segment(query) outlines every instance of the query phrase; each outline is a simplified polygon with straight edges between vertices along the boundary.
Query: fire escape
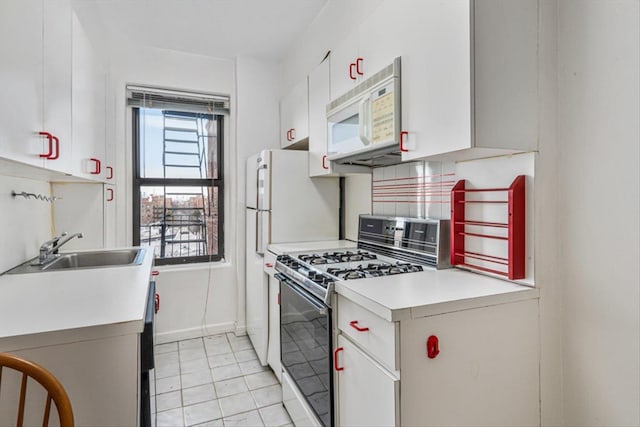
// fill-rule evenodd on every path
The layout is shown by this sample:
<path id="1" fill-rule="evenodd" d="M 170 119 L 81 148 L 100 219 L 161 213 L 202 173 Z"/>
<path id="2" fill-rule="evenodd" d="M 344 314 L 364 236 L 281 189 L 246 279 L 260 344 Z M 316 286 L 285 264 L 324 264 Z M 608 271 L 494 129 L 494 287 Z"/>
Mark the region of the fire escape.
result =
<path id="1" fill-rule="evenodd" d="M 200 187 L 199 191 L 190 192 L 185 189 L 166 191 L 164 201 L 164 214 L 161 226 L 161 234 L 160 257 L 199 256 L 207 254 L 207 229 L 206 220 L 208 213 L 207 193 L 205 187 Z M 206 178 L 206 135 L 204 131 L 204 119 L 197 114 L 171 111 L 163 111 L 163 168 L 164 178 Z M 180 206 L 179 202 L 188 200 L 192 202 L 186 206 Z M 168 198 L 173 202 L 168 205 Z"/>

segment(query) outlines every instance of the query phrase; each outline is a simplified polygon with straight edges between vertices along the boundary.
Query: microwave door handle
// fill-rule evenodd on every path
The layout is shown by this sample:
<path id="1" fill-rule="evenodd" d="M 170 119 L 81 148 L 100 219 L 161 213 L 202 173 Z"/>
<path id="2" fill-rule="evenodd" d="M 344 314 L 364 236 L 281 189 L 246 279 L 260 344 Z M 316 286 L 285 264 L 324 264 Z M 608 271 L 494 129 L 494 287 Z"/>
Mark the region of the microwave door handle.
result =
<path id="1" fill-rule="evenodd" d="M 360 101 L 359 108 L 359 136 L 361 140 L 365 146 L 370 144 L 370 140 L 369 129 L 371 128 L 370 123 L 370 116 L 369 112 L 370 108 L 370 98 L 366 98 Z"/>

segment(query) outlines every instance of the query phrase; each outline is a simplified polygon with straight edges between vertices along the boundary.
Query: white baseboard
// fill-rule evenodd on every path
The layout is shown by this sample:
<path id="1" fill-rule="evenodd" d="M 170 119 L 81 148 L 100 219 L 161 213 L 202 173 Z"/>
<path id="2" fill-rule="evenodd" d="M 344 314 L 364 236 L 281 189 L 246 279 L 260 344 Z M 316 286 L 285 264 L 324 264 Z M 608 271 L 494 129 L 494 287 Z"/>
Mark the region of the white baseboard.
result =
<path id="1" fill-rule="evenodd" d="M 160 344 L 182 340 L 207 336 L 231 332 L 238 334 L 235 327 L 235 322 L 227 322 L 224 323 L 204 325 L 192 328 L 156 333 L 155 340 L 155 344 Z"/>
<path id="2" fill-rule="evenodd" d="M 246 326 L 245 324 L 238 324 L 236 321 L 234 332 L 236 336 L 242 336 L 247 335 L 247 331 Z"/>

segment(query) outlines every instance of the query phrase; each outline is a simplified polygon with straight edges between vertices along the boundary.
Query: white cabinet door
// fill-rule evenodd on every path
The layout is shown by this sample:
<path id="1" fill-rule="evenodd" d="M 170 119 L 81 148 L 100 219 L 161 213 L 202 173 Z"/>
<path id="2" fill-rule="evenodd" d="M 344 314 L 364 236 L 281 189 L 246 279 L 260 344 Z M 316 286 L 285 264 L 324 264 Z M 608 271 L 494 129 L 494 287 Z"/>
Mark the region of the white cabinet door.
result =
<path id="1" fill-rule="evenodd" d="M 399 380 L 394 377 L 343 336 L 338 335 L 337 364 L 334 369 L 344 368 L 337 372 L 338 394 L 338 426 L 391 426 L 399 425 Z"/>
<path id="2" fill-rule="evenodd" d="M 532 299 L 513 303 L 503 304 L 424 317 L 401 323 L 402 361 L 401 407 L 403 424 L 426 426 L 464 425 L 489 426 L 527 426 L 540 425 L 539 412 L 539 359 L 538 300 Z M 428 357 L 426 346 L 431 336 L 437 337 L 439 352 L 432 358 Z"/>
<path id="3" fill-rule="evenodd" d="M 47 151 L 46 139 L 39 136 L 38 132 L 43 130 L 43 113 L 42 109 L 43 89 L 42 75 L 43 71 L 43 59 L 42 55 L 43 41 L 42 33 L 43 19 L 43 7 L 41 0 L 27 0 L 23 1 L 0 1 L 0 56 L 2 63 L 0 67 L 0 146 L 0 156 L 42 167 L 45 162 L 38 155 Z"/>
<path id="4" fill-rule="evenodd" d="M 330 75 L 331 87 L 330 91 L 331 95 L 331 101 L 343 95 L 354 87 L 359 80 L 356 67 L 356 63 L 358 58 L 359 27 L 355 26 L 353 31 L 331 50 L 331 63 L 330 67 L 331 71 Z"/>
<path id="5" fill-rule="evenodd" d="M 331 173 L 330 161 L 326 160 L 327 148 L 327 129 L 326 106 L 330 101 L 330 62 L 331 58 L 329 57 L 313 70 L 310 73 L 308 77 L 309 89 L 309 175 L 313 177 L 327 175 Z"/>
<path id="6" fill-rule="evenodd" d="M 105 90 L 106 80 L 104 71 L 97 55 L 77 17 L 72 15 L 72 70 L 73 74 L 72 89 L 73 161 L 79 175 L 96 179 L 102 179 L 106 176 L 105 153 Z"/>
<path id="7" fill-rule="evenodd" d="M 272 275 L 268 273 L 269 301 L 269 338 L 267 358 L 267 362 L 280 382 L 282 382 L 281 352 L 280 347 L 281 343 L 280 334 L 280 282 Z M 267 254 L 272 254 L 269 252 L 265 252 L 265 262 L 268 258 Z M 275 264 L 275 256 L 270 263 Z"/>
<path id="8" fill-rule="evenodd" d="M 44 43 L 43 53 L 44 67 L 43 100 L 44 122 L 43 129 L 53 134 L 57 139 L 55 150 L 55 159 L 45 160 L 45 167 L 62 172 L 73 172 L 71 117 L 71 81 L 72 77 L 71 38 L 71 20 L 72 12 L 69 0 L 46 0 L 44 4 L 44 21 L 43 25 Z"/>
<path id="9" fill-rule="evenodd" d="M 104 184 L 104 200 L 103 211 L 104 223 L 103 225 L 104 247 L 109 248 L 116 247 L 116 240 L 117 236 L 116 229 L 117 224 L 116 221 L 116 187 L 113 185 Z"/>
<path id="10" fill-rule="evenodd" d="M 405 161 L 436 154 L 461 150 L 472 146 L 471 116 L 472 110 L 471 88 L 470 3 L 466 0 L 441 2 L 429 2 L 416 13 L 412 14 L 407 11 L 403 14 L 405 20 L 403 24 L 406 49 L 402 53 L 402 129 L 409 133 L 405 146 L 409 151 L 403 153 L 402 158 Z M 413 2 L 404 0 L 398 8 Z"/>
<path id="11" fill-rule="evenodd" d="M 403 21 L 398 33 L 402 36 L 402 123 L 402 129 L 408 132 L 406 147 L 409 151 L 402 154 L 402 161 L 446 155 L 451 159 L 469 159 L 536 149 L 538 124 L 537 75 L 537 0 L 486 0 L 475 2 L 456 0 L 441 2 L 426 2 L 418 9 L 412 0 L 393 1 L 400 9 Z"/>
<path id="12" fill-rule="evenodd" d="M 73 172 L 71 166 L 71 10 L 69 0 L 55 0 L 45 1 L 29 0 L 18 2 L 1 2 L 0 7 L 0 54 L 3 59 L 0 75 L 3 84 L 0 90 L 0 156 L 30 164 L 64 172 Z M 39 135 L 40 130 L 52 134 L 50 144 L 48 138 Z M 51 158 L 46 160 L 39 154 L 49 154 Z"/>
<path id="13" fill-rule="evenodd" d="M 292 89 L 281 101 L 280 109 L 281 119 L 281 147 L 285 148 L 309 137 L 308 112 L 308 89 L 307 78 L 305 78 L 292 88 Z"/>
<path id="14" fill-rule="evenodd" d="M 419 15 L 429 2 L 410 0 L 392 0 L 382 2 L 362 24 L 359 30 L 359 54 L 362 59 L 360 68 L 363 73 L 363 78 L 369 77 L 392 63 L 397 56 L 401 56 L 403 51 L 413 49 L 422 45 L 422 40 L 418 39 L 415 40 L 406 36 L 420 28 L 411 28 L 405 17 Z"/>

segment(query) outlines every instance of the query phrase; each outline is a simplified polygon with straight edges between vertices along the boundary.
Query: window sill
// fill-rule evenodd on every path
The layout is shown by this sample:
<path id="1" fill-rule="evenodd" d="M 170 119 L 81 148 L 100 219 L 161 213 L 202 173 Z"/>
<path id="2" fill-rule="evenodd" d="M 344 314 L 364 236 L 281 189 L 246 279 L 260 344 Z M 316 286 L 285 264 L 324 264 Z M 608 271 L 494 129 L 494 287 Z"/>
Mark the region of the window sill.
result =
<path id="1" fill-rule="evenodd" d="M 213 270 L 232 267 L 232 263 L 226 260 L 224 261 L 205 262 L 199 263 L 180 264 L 166 265 L 154 266 L 154 270 L 161 272 L 170 272 L 191 271 L 195 271 L 212 269 Z"/>

